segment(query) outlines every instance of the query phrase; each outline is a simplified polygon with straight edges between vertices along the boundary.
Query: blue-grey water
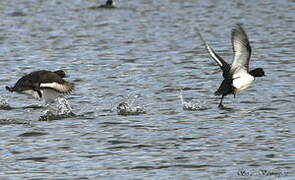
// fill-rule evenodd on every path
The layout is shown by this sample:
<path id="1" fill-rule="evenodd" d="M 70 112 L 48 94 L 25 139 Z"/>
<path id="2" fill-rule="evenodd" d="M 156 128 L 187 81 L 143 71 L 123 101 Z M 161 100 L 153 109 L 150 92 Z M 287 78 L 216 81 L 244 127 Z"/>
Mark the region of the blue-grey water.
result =
<path id="1" fill-rule="evenodd" d="M 0 87 L 1 103 L 5 105 L 0 111 L 0 179 L 169 179 L 295 179 L 295 50 L 295 0 L 237 1 L 190 0 L 184 1 L 171 0 L 151 1 L 141 0 L 117 1 L 118 9 L 99 9 L 95 7 L 105 1 L 91 0 L 52 1 L 40 0 L 1 0 L 0 5 Z M 252 48 L 251 67 L 263 67 L 266 73 L 265 77 L 257 78 L 252 87 L 238 94 L 236 98 L 229 96 L 225 97 L 224 104 L 228 109 L 218 109 L 219 97 L 215 97 L 214 93 L 222 79 L 220 69 L 208 55 L 194 28 L 198 27 L 209 44 L 228 62 L 232 62 L 232 51 L 230 37 L 231 28 L 237 23 L 242 23 L 250 39 Z M 27 106 L 44 104 L 31 98 L 6 91 L 4 86 L 14 84 L 22 75 L 40 69 L 53 70 L 64 69 L 69 76 L 67 80 L 76 84 L 74 93 L 66 97 L 75 115 L 48 121 L 40 121 L 40 117 L 46 115 L 44 108 L 24 108 Z M 116 106 L 130 96 L 136 98 L 137 106 L 144 106 L 145 114 L 129 116 L 117 115 Z M 202 109 L 193 111 L 184 110 L 179 96 L 181 88 L 184 99 L 206 107 Z"/>

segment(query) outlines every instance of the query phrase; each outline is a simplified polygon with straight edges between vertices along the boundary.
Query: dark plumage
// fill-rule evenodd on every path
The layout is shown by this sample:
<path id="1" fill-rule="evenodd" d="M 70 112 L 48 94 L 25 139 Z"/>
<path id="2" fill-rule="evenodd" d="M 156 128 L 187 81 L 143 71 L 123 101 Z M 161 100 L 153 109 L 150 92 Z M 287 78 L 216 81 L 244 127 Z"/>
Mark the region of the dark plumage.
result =
<path id="1" fill-rule="evenodd" d="M 217 54 L 214 51 L 206 42 L 203 38 L 199 31 L 200 40 L 201 39 L 205 45 L 207 50 L 211 56 L 219 66 L 223 72 L 223 77 L 224 79 L 218 89 L 215 93 L 216 96 L 222 96 L 218 107 L 223 107 L 222 103 L 224 96 L 231 94 L 235 95 L 242 90 L 246 89 L 252 84 L 256 77 L 260 77 L 265 75 L 262 68 L 257 68 L 253 70 L 249 71 L 249 64 L 251 53 L 251 47 L 247 35 L 243 29 L 241 25 L 237 24 L 232 31 L 231 38 L 234 55 L 234 59 L 232 65 L 230 65 Z"/>
<path id="2" fill-rule="evenodd" d="M 44 98 L 46 102 L 48 102 L 52 101 L 62 94 L 66 94 L 70 93 L 73 89 L 74 88 L 74 84 L 68 82 L 61 78 L 67 77 L 64 71 L 60 70 L 54 72 L 43 70 L 39 70 L 41 71 L 35 71 L 20 78 L 13 87 L 10 87 L 6 86 L 6 89 L 11 92 L 16 92 L 18 93 L 30 95 L 37 99 L 39 99 Z"/>
<path id="3" fill-rule="evenodd" d="M 113 0 L 107 0 L 105 4 L 99 6 L 99 8 L 115 8 L 115 4 Z"/>

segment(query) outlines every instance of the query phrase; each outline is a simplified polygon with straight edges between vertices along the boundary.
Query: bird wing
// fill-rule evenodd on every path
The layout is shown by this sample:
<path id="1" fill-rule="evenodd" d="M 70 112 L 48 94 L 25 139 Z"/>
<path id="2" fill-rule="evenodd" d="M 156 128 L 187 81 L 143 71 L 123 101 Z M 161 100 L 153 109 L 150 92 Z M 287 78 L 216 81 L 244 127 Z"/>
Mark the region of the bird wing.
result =
<path id="1" fill-rule="evenodd" d="M 209 45 L 203 38 L 201 34 L 198 29 L 196 29 L 200 38 L 204 44 L 206 48 L 210 55 L 214 60 L 220 67 L 224 72 L 228 72 L 230 69 L 230 65 L 224 60 L 216 53 L 214 51 Z"/>
<path id="2" fill-rule="evenodd" d="M 31 81 L 36 82 L 40 82 L 39 88 L 41 89 L 45 89 L 47 88 L 52 89 L 60 93 L 69 93 L 73 90 L 74 86 L 74 84 L 66 81 L 61 78 L 60 74 L 56 73 L 57 72 L 43 71 L 36 71 L 34 76 L 32 75 L 34 74 L 30 75 L 35 78 Z"/>
<path id="3" fill-rule="evenodd" d="M 73 88 L 74 88 L 74 84 L 64 81 L 63 83 L 54 82 L 48 83 L 41 83 L 40 86 L 41 89 L 48 89 L 46 88 L 54 90 L 60 93 L 68 93 L 72 92 Z"/>
<path id="4" fill-rule="evenodd" d="M 249 62 L 251 54 L 251 48 L 247 35 L 243 29 L 241 25 L 238 24 L 232 31 L 231 36 L 233 52 L 234 52 L 234 57 L 232 65 L 232 70 L 234 70 L 238 68 L 245 68 L 245 69 L 248 73 L 249 69 Z"/>

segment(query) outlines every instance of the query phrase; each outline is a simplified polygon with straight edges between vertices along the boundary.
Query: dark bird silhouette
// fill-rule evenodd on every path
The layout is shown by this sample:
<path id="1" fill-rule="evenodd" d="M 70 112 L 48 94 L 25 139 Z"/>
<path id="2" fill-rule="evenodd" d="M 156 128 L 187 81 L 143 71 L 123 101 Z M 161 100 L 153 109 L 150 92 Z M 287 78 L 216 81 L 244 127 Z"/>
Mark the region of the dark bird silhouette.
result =
<path id="1" fill-rule="evenodd" d="M 107 0 L 105 4 L 99 6 L 99 8 L 115 8 L 115 2 L 112 0 Z"/>
<path id="2" fill-rule="evenodd" d="M 35 71 L 20 78 L 13 87 L 10 87 L 6 86 L 6 89 L 11 92 L 16 92 L 22 94 L 30 95 L 36 99 L 39 100 L 44 99 L 46 103 L 54 101 L 56 98 L 62 95 L 71 93 L 74 87 L 74 84 L 66 81 L 62 78 L 66 77 L 66 75 L 64 71 L 60 70 L 54 72 L 43 70 L 39 70 L 41 71 Z"/>
<path id="3" fill-rule="evenodd" d="M 249 64 L 251 53 L 251 47 L 247 35 L 240 24 L 237 24 L 233 29 L 231 35 L 232 46 L 234 55 L 233 61 L 231 65 L 230 65 L 224 60 L 206 43 L 198 29 L 197 30 L 201 40 L 202 40 L 205 45 L 207 50 L 211 56 L 219 66 L 223 72 L 223 77 L 224 79 L 218 89 L 215 93 L 216 96 L 222 96 L 218 107 L 222 108 L 223 106 L 222 102 L 224 97 L 232 93 L 235 97 L 237 93 L 248 88 L 254 81 L 256 77 L 261 77 L 265 75 L 263 68 L 257 68 L 249 71 Z"/>

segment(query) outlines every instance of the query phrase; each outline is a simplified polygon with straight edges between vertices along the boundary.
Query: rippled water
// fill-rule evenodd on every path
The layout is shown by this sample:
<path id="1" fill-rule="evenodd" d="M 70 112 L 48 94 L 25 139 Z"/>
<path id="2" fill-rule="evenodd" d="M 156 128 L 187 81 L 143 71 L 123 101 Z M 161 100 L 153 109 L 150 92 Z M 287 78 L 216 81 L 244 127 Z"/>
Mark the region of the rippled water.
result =
<path id="1" fill-rule="evenodd" d="M 244 1 L 186 1 L 168 0 L 154 1 L 134 0 L 117 2 L 118 9 L 100 9 L 94 8 L 104 1 L 84 0 L 61 1 L 29 0 L 2 0 L 0 4 L 0 81 L 1 85 L 0 148 L 0 179 L 188 179 L 241 179 L 246 178 L 295 179 L 295 104 L 295 67 L 294 54 L 295 4 L 294 0 Z M 221 110 L 217 108 L 220 99 L 213 95 L 222 79 L 219 68 L 209 57 L 195 31 L 198 26 L 207 42 L 230 63 L 232 58 L 232 52 L 230 42 L 230 31 L 234 24 L 239 22 L 243 24 L 250 39 L 253 51 L 251 67 L 264 67 L 267 76 L 257 79 L 251 88 L 238 95 L 235 99 L 231 96 L 225 97 L 224 104 L 228 109 Z M 5 85 L 12 85 L 22 75 L 38 69 L 56 70 L 64 69 L 69 76 L 68 80 L 76 84 L 75 92 L 67 98 L 74 115 L 50 121 L 39 121 L 45 110 L 42 103 L 21 95 L 13 94 L 5 90 Z M 116 107 L 131 94 L 136 94 L 139 98 L 138 105 L 143 106 L 146 113 L 134 116 L 122 116 L 117 114 Z M 179 96 L 181 89 L 185 102 L 206 107 L 201 110 L 186 111 Z"/>

